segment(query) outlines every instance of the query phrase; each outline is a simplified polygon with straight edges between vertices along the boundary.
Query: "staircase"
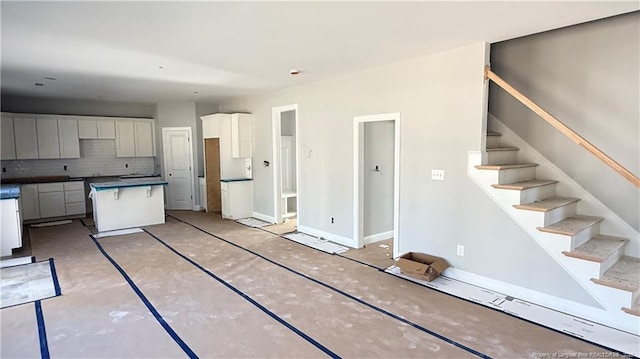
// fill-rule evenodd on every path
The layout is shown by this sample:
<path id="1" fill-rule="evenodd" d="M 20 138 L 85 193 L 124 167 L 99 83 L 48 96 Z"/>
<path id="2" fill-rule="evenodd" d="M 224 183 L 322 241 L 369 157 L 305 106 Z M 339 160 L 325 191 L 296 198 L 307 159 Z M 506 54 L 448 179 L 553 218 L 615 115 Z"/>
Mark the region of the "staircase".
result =
<path id="1" fill-rule="evenodd" d="M 556 193 L 559 180 L 537 178 L 538 163 L 519 163 L 518 158 L 519 147 L 501 146 L 501 133 L 489 132 L 486 137 L 486 156 L 483 161 L 478 153 L 477 157 L 470 156 L 469 175 L 508 212 L 511 217 L 527 232 L 597 300 L 605 312 L 598 315 L 598 322 L 638 335 L 640 331 L 640 258 L 625 256 L 625 248 L 629 242 L 628 238 L 624 238 L 600 233 L 601 225 L 606 218 L 578 213 L 580 198 L 563 196 Z"/>

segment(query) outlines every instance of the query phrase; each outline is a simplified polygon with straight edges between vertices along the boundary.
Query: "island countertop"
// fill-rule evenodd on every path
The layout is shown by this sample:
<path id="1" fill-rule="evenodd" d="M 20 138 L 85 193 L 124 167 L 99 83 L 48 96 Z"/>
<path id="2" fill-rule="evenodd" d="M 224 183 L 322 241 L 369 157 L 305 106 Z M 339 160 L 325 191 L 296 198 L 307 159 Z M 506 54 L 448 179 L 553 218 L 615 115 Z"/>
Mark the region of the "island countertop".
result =
<path id="1" fill-rule="evenodd" d="M 0 186 L 0 199 L 4 200 L 5 199 L 16 199 L 20 197 L 20 184 L 4 184 Z"/>
<path id="2" fill-rule="evenodd" d="M 140 179 L 130 179 L 118 181 L 106 182 L 95 182 L 90 184 L 91 187 L 97 191 L 120 188 L 134 187 L 151 186 L 162 185 L 166 185 L 169 183 L 167 181 L 163 181 L 155 178 L 142 178 Z"/>

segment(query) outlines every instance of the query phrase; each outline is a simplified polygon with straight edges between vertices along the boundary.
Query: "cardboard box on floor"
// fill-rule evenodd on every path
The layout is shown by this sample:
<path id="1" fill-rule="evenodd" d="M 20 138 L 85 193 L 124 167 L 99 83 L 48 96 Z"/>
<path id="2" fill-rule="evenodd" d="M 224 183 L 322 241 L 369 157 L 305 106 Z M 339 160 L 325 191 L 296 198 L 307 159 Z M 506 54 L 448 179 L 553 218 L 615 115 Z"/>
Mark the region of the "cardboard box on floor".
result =
<path id="1" fill-rule="evenodd" d="M 431 281 L 438 277 L 445 269 L 449 267 L 448 263 L 443 258 L 421 253 L 409 252 L 401 256 L 400 256 L 396 264 L 400 269 L 403 274 L 419 279 L 427 281 Z"/>

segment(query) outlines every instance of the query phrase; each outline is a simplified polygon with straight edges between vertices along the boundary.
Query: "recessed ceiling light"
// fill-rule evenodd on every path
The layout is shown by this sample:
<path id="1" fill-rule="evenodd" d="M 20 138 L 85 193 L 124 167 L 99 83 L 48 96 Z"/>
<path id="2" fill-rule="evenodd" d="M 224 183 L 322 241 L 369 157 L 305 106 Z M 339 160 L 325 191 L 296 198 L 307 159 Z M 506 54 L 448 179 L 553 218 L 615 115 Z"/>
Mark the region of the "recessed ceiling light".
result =
<path id="1" fill-rule="evenodd" d="M 195 94 L 196 94 L 200 93 L 197 91 L 192 92 Z"/>
<path id="2" fill-rule="evenodd" d="M 54 81 L 57 80 L 56 78 L 52 77 L 46 77 L 43 79 L 48 80 Z"/>
<path id="3" fill-rule="evenodd" d="M 35 83 L 35 86 L 38 86 L 41 87 L 45 85 L 42 83 Z"/>
<path id="4" fill-rule="evenodd" d="M 294 76 L 299 74 L 302 72 L 299 70 L 294 69 L 290 70 L 290 75 L 294 75 Z"/>
<path id="5" fill-rule="evenodd" d="M 165 69 L 165 67 L 164 66 L 160 66 L 157 68 L 161 69 Z"/>

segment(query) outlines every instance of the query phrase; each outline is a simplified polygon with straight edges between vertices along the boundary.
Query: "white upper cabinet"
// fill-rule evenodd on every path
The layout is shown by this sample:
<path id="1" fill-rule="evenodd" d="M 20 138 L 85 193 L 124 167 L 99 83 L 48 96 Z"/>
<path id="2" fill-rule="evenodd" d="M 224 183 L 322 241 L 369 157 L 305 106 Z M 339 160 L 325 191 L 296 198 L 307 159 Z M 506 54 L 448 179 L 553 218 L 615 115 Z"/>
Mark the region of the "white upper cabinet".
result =
<path id="1" fill-rule="evenodd" d="M 98 137 L 97 124 L 97 120 L 78 120 L 78 127 L 79 139 L 97 139 Z"/>
<path id="2" fill-rule="evenodd" d="M 79 139 L 79 134 L 78 121 L 73 119 L 58 120 L 58 127 L 60 151 L 60 158 L 80 158 Z"/>
<path id="3" fill-rule="evenodd" d="M 228 116 L 230 115 L 218 114 L 213 114 L 201 117 L 203 130 L 203 138 L 220 138 L 220 133 L 219 126 L 220 118 L 224 116 Z"/>
<path id="4" fill-rule="evenodd" d="M 5 160 L 16 160 L 16 153 L 14 133 L 13 116 L 2 115 L 1 122 L 1 146 L 0 159 Z"/>
<path id="5" fill-rule="evenodd" d="M 136 155 L 135 148 L 136 150 L 135 142 L 134 123 L 130 121 L 115 121 L 116 137 L 116 157 L 135 157 Z"/>
<path id="6" fill-rule="evenodd" d="M 60 149 L 58 129 L 58 124 L 56 120 L 39 118 L 36 120 L 37 130 L 38 158 L 43 159 L 53 159 L 60 158 Z"/>
<path id="7" fill-rule="evenodd" d="M 38 159 L 38 141 L 36 125 L 36 118 L 31 118 L 21 117 L 19 118 L 15 117 L 13 122 L 15 138 L 16 159 Z"/>
<path id="8" fill-rule="evenodd" d="M 231 132 L 232 158 L 249 158 L 252 156 L 251 149 L 251 115 L 245 114 L 233 114 L 231 120 Z"/>
<path id="9" fill-rule="evenodd" d="M 138 157 L 150 157 L 154 155 L 153 140 L 153 127 L 151 122 L 143 122 L 134 122 L 135 134 L 135 155 Z"/>
<path id="10" fill-rule="evenodd" d="M 101 121 L 97 121 L 97 130 L 98 138 L 101 139 L 116 139 L 115 121 L 111 120 L 99 120 Z"/>
<path id="11" fill-rule="evenodd" d="M 115 120 L 102 120 L 86 119 L 82 119 L 78 121 L 79 139 L 115 139 L 116 135 L 115 126 Z"/>

